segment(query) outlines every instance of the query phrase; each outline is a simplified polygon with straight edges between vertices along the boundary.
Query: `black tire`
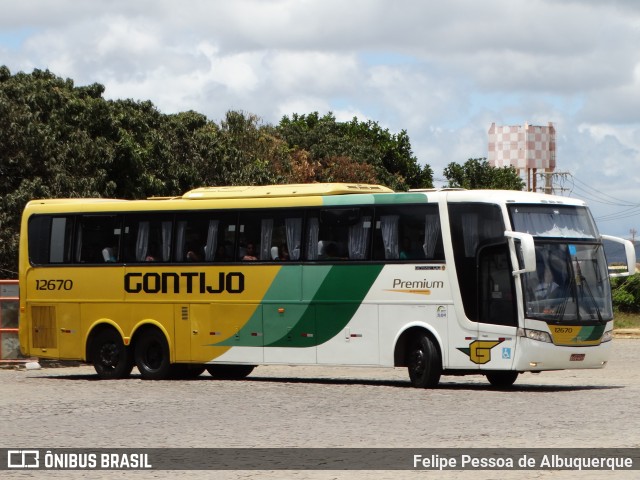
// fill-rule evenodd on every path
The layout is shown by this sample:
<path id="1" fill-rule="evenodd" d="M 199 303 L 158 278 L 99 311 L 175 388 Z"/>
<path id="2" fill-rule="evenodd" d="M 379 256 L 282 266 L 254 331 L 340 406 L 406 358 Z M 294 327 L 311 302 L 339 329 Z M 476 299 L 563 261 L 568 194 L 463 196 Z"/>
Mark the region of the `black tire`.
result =
<path id="1" fill-rule="evenodd" d="M 109 328 L 98 332 L 93 339 L 91 345 L 91 360 L 98 375 L 102 379 L 123 379 L 129 377 L 133 366 L 133 362 L 131 349 L 125 346 L 120 335 L 116 330 Z"/>
<path id="2" fill-rule="evenodd" d="M 442 372 L 442 363 L 438 349 L 427 335 L 422 334 L 412 341 L 407 352 L 407 360 L 406 362 L 410 379 L 413 386 L 417 388 L 432 388 L 438 385 Z"/>
<path id="3" fill-rule="evenodd" d="M 210 375 L 215 379 L 238 380 L 246 378 L 254 370 L 255 366 L 253 365 L 208 365 L 206 368 Z"/>
<path id="4" fill-rule="evenodd" d="M 171 378 L 172 368 L 168 344 L 164 335 L 161 331 L 155 328 L 151 328 L 141 332 L 141 337 L 136 341 L 134 357 L 136 365 L 143 379 L 150 380 L 161 380 Z"/>
<path id="5" fill-rule="evenodd" d="M 194 379 L 201 375 L 205 370 L 205 366 L 200 364 L 173 364 L 171 378 L 188 380 L 189 379 Z"/>
<path id="6" fill-rule="evenodd" d="M 519 372 L 515 371 L 494 371 L 490 372 L 486 372 L 487 379 L 492 386 L 500 388 L 507 388 L 512 386 L 518 377 Z"/>

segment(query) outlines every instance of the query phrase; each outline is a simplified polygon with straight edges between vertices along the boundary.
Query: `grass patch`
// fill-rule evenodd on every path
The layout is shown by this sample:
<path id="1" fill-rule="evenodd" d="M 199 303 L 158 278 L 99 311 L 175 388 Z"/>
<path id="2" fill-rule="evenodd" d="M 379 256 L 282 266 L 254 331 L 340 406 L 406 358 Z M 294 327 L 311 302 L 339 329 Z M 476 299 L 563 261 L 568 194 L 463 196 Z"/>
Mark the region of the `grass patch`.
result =
<path id="1" fill-rule="evenodd" d="M 614 329 L 627 328 L 640 328 L 640 314 L 634 313 L 635 314 L 630 313 L 616 312 L 614 314 Z"/>

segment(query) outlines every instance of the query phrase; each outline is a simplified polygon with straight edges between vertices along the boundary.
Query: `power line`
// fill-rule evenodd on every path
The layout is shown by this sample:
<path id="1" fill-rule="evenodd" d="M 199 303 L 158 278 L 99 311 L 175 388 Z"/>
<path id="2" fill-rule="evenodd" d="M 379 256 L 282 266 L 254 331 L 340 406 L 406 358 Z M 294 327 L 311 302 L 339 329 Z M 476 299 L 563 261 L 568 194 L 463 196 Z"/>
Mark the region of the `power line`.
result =
<path id="1" fill-rule="evenodd" d="M 622 210 L 594 218 L 596 221 L 603 222 L 626 219 L 640 215 L 640 203 L 632 203 L 621 199 L 593 187 L 569 172 L 546 172 L 537 174 L 548 179 L 544 184 L 550 187 L 552 192 L 568 192 L 568 195 L 576 194 L 591 204 L 595 203 L 617 207 L 627 207 Z M 571 182 L 571 187 L 569 188 L 565 185 Z"/>
<path id="2" fill-rule="evenodd" d="M 629 203 L 629 202 L 615 197 L 599 190 L 593 187 L 582 181 L 578 178 L 572 175 L 573 180 L 579 184 L 580 184 L 580 187 L 576 185 L 576 188 L 590 193 L 590 195 L 594 195 L 597 200 L 601 203 L 616 206 L 636 207 L 640 206 L 640 204 L 636 203 Z"/>

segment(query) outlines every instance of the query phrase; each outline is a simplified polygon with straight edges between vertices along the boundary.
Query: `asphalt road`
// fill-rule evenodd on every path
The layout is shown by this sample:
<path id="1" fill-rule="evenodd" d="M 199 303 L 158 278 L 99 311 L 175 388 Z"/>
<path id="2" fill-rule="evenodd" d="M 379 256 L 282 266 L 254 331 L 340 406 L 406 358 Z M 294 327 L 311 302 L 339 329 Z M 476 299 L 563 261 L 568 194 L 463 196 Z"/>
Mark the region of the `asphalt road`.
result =
<path id="1" fill-rule="evenodd" d="M 614 356 L 606 369 L 561 371 L 521 375 L 512 389 L 497 391 L 482 377 L 443 377 L 439 388 L 431 390 L 411 389 L 405 369 L 305 367 L 258 367 L 246 381 L 217 381 L 205 374 L 191 381 L 143 381 L 135 374 L 128 380 L 99 381 L 90 366 L 25 370 L 0 369 L 0 447 L 14 448 L 287 447 L 474 448 L 537 447 L 552 448 L 581 447 L 605 448 L 640 447 L 640 419 L 637 413 L 640 399 L 640 339 L 614 339 Z M 522 472 L 487 471 L 443 472 L 407 471 L 222 471 L 73 472 L 65 471 L 0 472 L 3 478 L 343 478 L 490 478 L 639 478 L 640 472 L 584 472 L 539 470 Z"/>

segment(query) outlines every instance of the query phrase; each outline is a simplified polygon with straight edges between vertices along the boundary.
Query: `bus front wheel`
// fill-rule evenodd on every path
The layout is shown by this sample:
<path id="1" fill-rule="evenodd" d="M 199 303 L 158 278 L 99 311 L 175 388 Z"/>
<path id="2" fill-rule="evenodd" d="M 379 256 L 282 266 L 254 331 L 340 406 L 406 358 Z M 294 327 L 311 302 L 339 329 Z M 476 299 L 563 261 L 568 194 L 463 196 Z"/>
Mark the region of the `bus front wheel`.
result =
<path id="1" fill-rule="evenodd" d="M 170 378 L 172 371 L 168 344 L 163 333 L 155 328 L 151 328 L 141 333 L 141 337 L 136 341 L 134 353 L 135 363 L 143 379 L 150 380 L 160 380 Z"/>
<path id="2" fill-rule="evenodd" d="M 412 385 L 417 388 L 430 388 L 438 385 L 442 371 L 442 366 L 439 351 L 430 338 L 426 334 L 422 334 L 413 340 L 408 350 L 407 359 L 407 367 Z"/>
<path id="3" fill-rule="evenodd" d="M 133 360 L 131 354 L 131 350 L 125 346 L 118 332 L 109 328 L 101 331 L 97 333 L 92 342 L 92 356 L 91 360 L 99 377 L 103 379 L 123 379 L 128 377 L 133 367 Z"/>
<path id="4" fill-rule="evenodd" d="M 511 387 L 517 379 L 519 372 L 515 371 L 492 371 L 485 374 L 488 380 L 492 386 L 500 388 L 504 388 Z"/>

